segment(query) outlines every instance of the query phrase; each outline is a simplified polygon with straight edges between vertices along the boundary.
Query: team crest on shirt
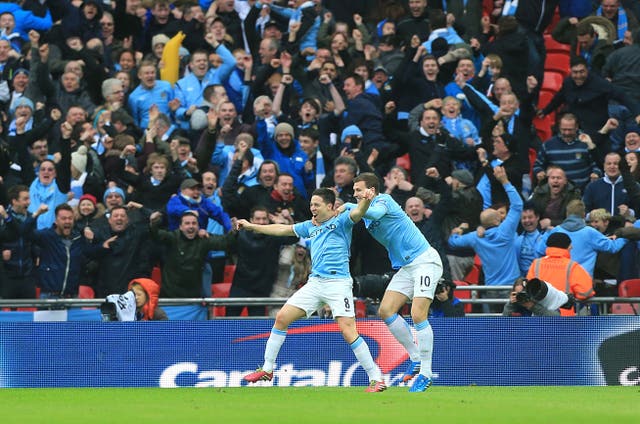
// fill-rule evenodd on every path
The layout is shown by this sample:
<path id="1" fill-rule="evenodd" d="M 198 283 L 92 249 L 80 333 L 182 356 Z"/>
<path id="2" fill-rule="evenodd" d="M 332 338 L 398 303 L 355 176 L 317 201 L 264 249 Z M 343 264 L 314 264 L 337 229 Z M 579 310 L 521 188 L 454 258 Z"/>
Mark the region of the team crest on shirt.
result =
<path id="1" fill-rule="evenodd" d="M 582 159 L 582 153 L 578 152 L 575 155 L 576 159 Z"/>
<path id="2" fill-rule="evenodd" d="M 163 92 L 160 94 L 163 99 L 166 98 L 167 94 L 166 92 Z"/>

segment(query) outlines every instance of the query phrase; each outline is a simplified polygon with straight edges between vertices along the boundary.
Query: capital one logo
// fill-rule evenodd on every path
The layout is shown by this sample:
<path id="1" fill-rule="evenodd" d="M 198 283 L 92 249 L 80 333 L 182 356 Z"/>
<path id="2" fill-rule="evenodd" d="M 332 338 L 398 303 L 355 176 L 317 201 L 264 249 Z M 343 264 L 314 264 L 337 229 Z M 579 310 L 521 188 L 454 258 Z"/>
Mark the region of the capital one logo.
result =
<path id="1" fill-rule="evenodd" d="M 640 330 L 637 330 L 613 337 L 608 339 L 602 343 L 598 351 L 600 363 L 607 385 L 640 386 Z"/>
<path id="2" fill-rule="evenodd" d="M 408 354 L 404 348 L 389 331 L 383 322 L 376 320 L 370 321 L 361 321 L 357 323 L 357 329 L 361 336 L 364 336 L 375 341 L 378 346 L 378 354 L 375 360 L 383 373 L 388 373 L 396 368 L 409 358 Z M 335 323 L 328 323 L 289 329 L 287 333 L 288 336 L 295 335 L 321 333 L 340 333 L 339 326 Z M 234 343 L 239 343 L 253 340 L 266 339 L 270 336 L 270 332 L 266 332 L 236 339 L 235 338 Z M 283 347 L 286 350 L 286 341 Z"/>

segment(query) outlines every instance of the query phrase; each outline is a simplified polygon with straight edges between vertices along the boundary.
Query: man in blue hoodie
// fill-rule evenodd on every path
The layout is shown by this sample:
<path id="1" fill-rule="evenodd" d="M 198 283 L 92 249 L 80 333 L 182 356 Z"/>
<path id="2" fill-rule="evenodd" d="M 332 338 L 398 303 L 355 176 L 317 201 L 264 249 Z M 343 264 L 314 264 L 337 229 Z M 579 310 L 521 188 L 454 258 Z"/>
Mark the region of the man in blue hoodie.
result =
<path id="1" fill-rule="evenodd" d="M 567 212 L 567 218 L 557 227 L 551 232 L 545 233 L 544 242 L 539 244 L 537 250 L 538 256 L 544 256 L 544 250 L 546 246 L 546 240 L 549 235 L 558 231 L 563 232 L 571 238 L 572 245 L 571 254 L 571 259 L 580 264 L 592 277 L 594 271 L 596 259 L 599 252 L 603 252 L 615 254 L 621 250 L 627 242 L 627 239 L 621 238 L 611 240 L 594 228 L 586 224 L 585 219 L 586 213 L 584 201 L 579 200 L 573 200 L 568 203 L 566 210 Z"/>
<path id="2" fill-rule="evenodd" d="M 506 217 L 502 223 L 499 212 L 490 208 L 481 212 L 480 218 L 481 224 L 486 230 L 481 238 L 476 231 L 462 235 L 462 230 L 458 227 L 454 229 L 448 241 L 450 247 L 472 247 L 481 259 L 485 276 L 485 285 L 506 285 L 511 286 L 520 275 L 517 257 L 513 248 L 517 229 L 523 207 L 523 202 L 518 192 L 509 181 L 503 167 L 497 166 L 493 171 L 496 178 L 503 186 L 509 198 L 510 207 Z"/>

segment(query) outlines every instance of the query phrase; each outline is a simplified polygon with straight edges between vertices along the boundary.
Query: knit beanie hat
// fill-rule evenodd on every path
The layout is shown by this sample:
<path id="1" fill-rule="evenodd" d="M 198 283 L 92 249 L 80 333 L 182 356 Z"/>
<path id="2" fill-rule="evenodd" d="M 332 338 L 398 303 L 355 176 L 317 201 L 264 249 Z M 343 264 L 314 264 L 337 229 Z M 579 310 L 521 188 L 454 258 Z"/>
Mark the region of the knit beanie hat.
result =
<path id="1" fill-rule="evenodd" d="M 291 137 L 294 138 L 294 131 L 293 127 L 289 124 L 285 122 L 281 123 L 280 123 L 275 127 L 274 136 L 276 138 L 278 134 L 282 132 L 286 132 L 286 133 L 290 134 Z"/>
<path id="2" fill-rule="evenodd" d="M 192 130 L 200 131 L 208 126 L 208 120 L 207 113 L 200 109 L 195 109 L 191 115 L 190 120 L 190 126 Z"/>
<path id="3" fill-rule="evenodd" d="M 94 206 L 95 207 L 97 203 L 97 201 L 96 197 L 90 194 L 83 194 L 80 198 L 78 204 L 82 203 L 83 200 L 87 200 L 91 202 Z"/>
<path id="4" fill-rule="evenodd" d="M 474 180 L 473 176 L 470 171 L 462 169 L 458 169 L 460 170 L 456 170 L 451 173 L 451 177 L 456 179 L 461 183 L 468 187 L 473 185 Z"/>
<path id="5" fill-rule="evenodd" d="M 355 125 L 351 125 L 344 128 L 344 129 L 341 134 L 341 141 L 344 142 L 347 137 L 353 136 L 362 137 L 363 135 L 360 129 Z"/>
<path id="6" fill-rule="evenodd" d="M 124 191 L 120 188 L 116 186 L 115 187 L 111 187 L 106 190 L 105 191 L 103 197 L 103 203 L 105 203 L 107 198 L 109 194 L 115 193 L 119 195 L 123 200 L 123 201 L 127 199 L 126 198 Z"/>
<path id="7" fill-rule="evenodd" d="M 546 245 L 549 247 L 555 247 L 559 248 L 566 249 L 571 245 L 571 241 L 570 237 L 566 234 L 561 232 L 556 232 L 551 234 L 547 240 Z"/>
<path id="8" fill-rule="evenodd" d="M 83 145 L 77 149 L 77 151 L 71 154 L 71 163 L 74 168 L 81 173 L 86 172 L 87 162 L 87 147 Z"/>

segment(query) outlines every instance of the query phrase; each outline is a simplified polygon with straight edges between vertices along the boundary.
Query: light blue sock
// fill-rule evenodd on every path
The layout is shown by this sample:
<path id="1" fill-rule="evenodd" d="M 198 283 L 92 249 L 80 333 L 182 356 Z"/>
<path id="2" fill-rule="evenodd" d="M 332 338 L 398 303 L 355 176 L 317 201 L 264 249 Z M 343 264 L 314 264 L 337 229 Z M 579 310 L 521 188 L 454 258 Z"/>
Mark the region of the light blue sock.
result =
<path id="1" fill-rule="evenodd" d="M 432 328 L 427 320 L 420 323 L 416 323 L 415 327 L 417 331 L 417 338 L 421 366 L 420 373 L 430 378 L 432 377 L 432 362 L 433 344 L 434 338 Z"/>
<path id="2" fill-rule="evenodd" d="M 397 314 L 395 314 L 384 321 L 392 335 L 401 343 L 408 353 L 412 361 L 416 362 L 420 360 L 420 356 L 418 348 L 415 343 L 411 331 L 410 327 L 406 320 Z"/>
<path id="3" fill-rule="evenodd" d="M 373 359 L 368 346 L 366 342 L 362 337 L 358 337 L 350 346 L 356 357 L 363 368 L 367 373 L 369 377 L 370 381 L 382 381 L 382 375 L 381 371 Z"/>
<path id="4" fill-rule="evenodd" d="M 279 330 L 275 328 L 272 328 L 271 332 L 266 345 L 264 356 L 264 363 L 262 367 L 263 371 L 271 372 L 273 371 L 274 365 L 280 349 L 285 340 L 287 334 L 287 330 Z"/>

